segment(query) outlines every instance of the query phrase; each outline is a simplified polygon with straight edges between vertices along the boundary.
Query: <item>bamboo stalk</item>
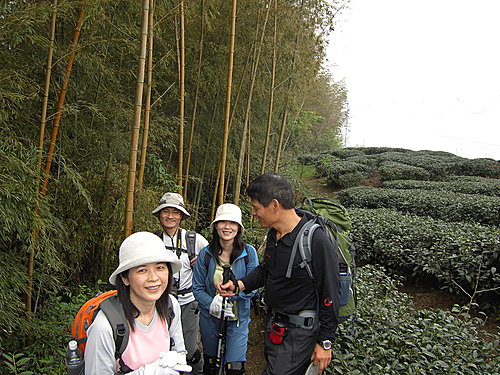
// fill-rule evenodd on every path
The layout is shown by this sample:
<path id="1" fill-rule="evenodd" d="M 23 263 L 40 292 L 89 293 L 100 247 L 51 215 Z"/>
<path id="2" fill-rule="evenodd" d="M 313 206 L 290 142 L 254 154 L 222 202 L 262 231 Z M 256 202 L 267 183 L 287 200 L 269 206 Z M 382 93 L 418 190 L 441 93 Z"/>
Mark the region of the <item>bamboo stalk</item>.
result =
<path id="1" fill-rule="evenodd" d="M 141 154 L 139 168 L 137 187 L 138 191 L 142 191 L 143 183 L 147 152 L 148 138 L 151 108 L 152 84 L 153 58 L 153 37 L 154 21 L 153 17 L 154 13 L 154 0 L 149 0 L 150 12 L 149 10 L 148 31 L 148 48 L 147 71 L 147 85 L 145 103 L 144 120 L 143 133 L 141 147 Z"/>
<path id="2" fill-rule="evenodd" d="M 56 114 L 54 119 L 44 172 L 44 177 L 40 194 L 40 199 L 44 198 L 46 194 L 52 161 L 63 107 L 71 73 L 73 61 L 75 56 L 75 52 L 84 18 L 86 4 L 86 0 L 82 0 L 80 10 L 73 35 L 72 41 L 69 47 L 70 51 L 65 73 L 65 78 L 62 85 L 56 110 Z M 34 271 L 35 249 L 33 249 L 29 252 L 28 261 L 28 281 L 25 304 L 25 311 L 29 317 L 32 310 L 33 277 Z M 41 228 L 37 227 L 34 230 L 33 237 L 35 244 L 37 241 L 40 229 Z M 39 215 L 38 206 L 35 209 L 35 215 Z"/>
<path id="3" fill-rule="evenodd" d="M 142 102 L 144 87 L 145 68 L 147 44 L 147 39 L 149 16 L 149 0 L 144 0 L 143 5 L 143 13 L 140 50 L 138 71 L 134 115 L 134 122 L 131 130 L 131 141 L 128 178 L 125 208 L 124 236 L 127 237 L 132 233 L 135 184 L 139 135 L 141 118 Z"/>
<path id="4" fill-rule="evenodd" d="M 238 205 L 240 197 L 241 183 L 242 178 L 246 144 L 247 140 L 247 135 L 249 127 L 251 108 L 253 95 L 259 62 L 261 49 L 263 42 L 268 19 L 270 7 L 268 2 L 268 4 L 262 29 L 261 36 L 256 49 L 252 71 L 249 93 L 245 115 L 243 131 L 238 162 L 237 172 L 235 178 L 234 204 Z M 256 41 L 258 36 L 258 30 L 256 33 Z"/>
<path id="5" fill-rule="evenodd" d="M 184 93 L 185 89 L 185 46 L 184 13 L 184 4 L 183 0 L 180 0 L 179 4 L 180 20 L 180 59 L 179 82 L 179 133 L 178 166 L 178 179 L 179 193 L 182 194 L 183 166 L 184 140 L 184 115 L 185 97 Z"/>
<path id="6" fill-rule="evenodd" d="M 47 60 L 47 67 L 45 79 L 43 98 L 41 120 L 38 149 L 37 169 L 37 180 L 36 187 L 37 185 L 36 195 L 38 196 L 40 184 L 41 170 L 41 166 L 43 157 L 43 153 L 46 123 L 47 119 L 47 111 L 51 77 L 53 56 L 54 48 L 57 13 L 57 0 L 54 0 L 52 6 L 52 16 L 51 25 L 50 42 Z"/>
<path id="7" fill-rule="evenodd" d="M 184 184 L 184 198 L 187 198 L 188 185 L 190 169 L 192 148 L 193 148 L 193 142 L 195 127 L 195 122 L 197 111 L 197 107 L 200 88 L 200 82 L 202 62 L 203 53 L 204 37 L 204 22 L 205 4 L 204 0 L 201 0 L 200 33 L 199 51 L 197 73 L 195 93 L 192 114 L 187 156 L 186 165 L 185 179 Z"/>
<path id="8" fill-rule="evenodd" d="M 236 16 L 237 0 L 232 0 L 232 9 L 231 22 L 230 41 L 228 63 L 227 86 L 226 95 L 225 112 L 224 121 L 223 140 L 221 156 L 221 164 L 220 176 L 218 200 L 220 205 L 224 203 L 224 188 L 225 184 L 224 182 L 227 153 L 227 147 L 229 131 L 230 104 L 231 102 L 231 92 L 233 68 L 234 54 L 235 28 L 236 28 Z"/>
<path id="9" fill-rule="evenodd" d="M 267 155 L 269 147 L 269 140 L 272 121 L 273 107 L 274 103 L 275 83 L 276 61 L 277 32 L 277 0 L 274 0 L 274 24 L 273 43 L 272 60 L 271 81 L 269 98 L 268 115 L 264 148 L 260 174 L 263 174 L 265 172 L 265 168 L 267 160 Z"/>

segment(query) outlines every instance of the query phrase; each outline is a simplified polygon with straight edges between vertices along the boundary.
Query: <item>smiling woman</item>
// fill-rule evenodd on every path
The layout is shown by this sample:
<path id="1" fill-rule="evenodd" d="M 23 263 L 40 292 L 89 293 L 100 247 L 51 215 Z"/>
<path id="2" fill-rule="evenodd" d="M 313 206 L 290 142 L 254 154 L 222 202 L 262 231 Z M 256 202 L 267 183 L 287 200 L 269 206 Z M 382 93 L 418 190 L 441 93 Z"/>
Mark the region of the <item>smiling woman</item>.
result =
<path id="1" fill-rule="evenodd" d="M 118 372 L 139 375 L 153 374 L 158 375 L 177 374 L 178 365 L 186 365 L 186 355 L 180 319 L 180 307 L 176 299 L 169 295 L 173 282 L 172 274 L 179 271 L 181 264 L 177 258 L 165 250 L 162 240 L 156 235 L 146 232 L 139 232 L 131 235 L 121 243 L 119 254 L 119 265 L 109 278 L 110 283 L 117 286 L 119 300 L 130 329 L 128 343 L 117 364 L 115 356 L 116 350 L 111 326 L 102 310 L 98 313 L 87 334 L 88 338 L 85 355 L 85 375 L 110 375 Z M 174 318 L 168 315 L 173 312 Z"/>
<path id="2" fill-rule="evenodd" d="M 223 280 L 225 274 L 231 278 L 241 278 L 253 270 L 258 264 L 257 254 L 254 247 L 245 243 L 241 237 L 244 229 L 240 207 L 233 204 L 227 203 L 218 207 L 215 219 L 211 224 L 212 238 L 210 244 L 201 251 L 196 262 L 193 277 L 193 292 L 200 305 L 200 323 L 201 337 L 205 356 L 204 369 L 204 375 L 218 374 L 221 367 L 225 366 L 227 375 L 245 375 L 245 367 L 248 338 L 248 328 L 250 321 L 250 300 L 255 293 L 241 293 L 229 298 L 224 298 L 216 292 L 216 285 Z"/>

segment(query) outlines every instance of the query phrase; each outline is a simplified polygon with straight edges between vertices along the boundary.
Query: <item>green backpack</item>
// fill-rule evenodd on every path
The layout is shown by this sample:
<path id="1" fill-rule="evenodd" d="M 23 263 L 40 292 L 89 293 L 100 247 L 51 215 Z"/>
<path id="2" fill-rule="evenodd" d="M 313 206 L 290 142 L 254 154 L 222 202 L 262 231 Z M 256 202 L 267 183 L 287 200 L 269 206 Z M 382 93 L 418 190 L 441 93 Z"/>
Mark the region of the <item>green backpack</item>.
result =
<path id="1" fill-rule="evenodd" d="M 288 267 L 286 276 L 291 277 L 293 261 L 298 250 L 304 262 L 303 265 L 306 269 L 310 277 L 315 281 L 310 264 L 311 262 L 311 243 L 314 231 L 321 226 L 328 233 L 332 243 L 332 250 L 337 252 L 339 268 L 339 276 L 341 287 L 339 316 L 340 322 L 344 321 L 355 312 L 356 306 L 356 301 L 355 274 L 356 270 L 355 259 L 355 248 L 349 235 L 351 227 L 351 222 L 347 210 L 341 205 L 332 199 L 324 198 L 304 198 L 302 209 L 299 209 L 300 214 L 305 216 L 308 220 L 301 229 L 293 246 L 290 261 Z"/>

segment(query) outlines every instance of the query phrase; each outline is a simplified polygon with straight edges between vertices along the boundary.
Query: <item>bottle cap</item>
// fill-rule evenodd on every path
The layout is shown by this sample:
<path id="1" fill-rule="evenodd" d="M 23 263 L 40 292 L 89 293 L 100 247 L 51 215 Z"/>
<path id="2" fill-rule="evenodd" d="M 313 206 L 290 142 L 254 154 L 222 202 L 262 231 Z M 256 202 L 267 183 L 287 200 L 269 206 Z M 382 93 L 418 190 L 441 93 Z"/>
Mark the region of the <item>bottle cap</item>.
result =
<path id="1" fill-rule="evenodd" d="M 78 344 L 77 343 L 75 340 L 70 340 L 72 341 L 69 341 L 68 345 L 70 350 L 72 351 L 76 350 Z"/>

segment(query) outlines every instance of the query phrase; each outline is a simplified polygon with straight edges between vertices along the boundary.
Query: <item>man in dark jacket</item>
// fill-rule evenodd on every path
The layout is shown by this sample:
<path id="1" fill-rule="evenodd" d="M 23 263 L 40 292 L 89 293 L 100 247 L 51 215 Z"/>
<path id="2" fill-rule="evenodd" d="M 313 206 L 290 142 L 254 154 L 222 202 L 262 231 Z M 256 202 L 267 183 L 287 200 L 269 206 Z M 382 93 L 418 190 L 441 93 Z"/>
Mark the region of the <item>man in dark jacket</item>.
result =
<path id="1" fill-rule="evenodd" d="M 311 264 L 315 280 L 311 279 L 303 266 L 300 254 L 296 253 L 290 278 L 286 276 L 293 245 L 300 229 L 307 221 L 305 217 L 301 217 L 294 207 L 294 193 L 291 184 L 283 177 L 273 174 L 265 174 L 256 178 L 246 189 L 252 204 L 252 214 L 259 222 L 262 227 L 270 228 L 263 261 L 254 271 L 235 283 L 231 282 L 217 286 L 221 294 L 231 296 L 236 289 L 250 291 L 265 286 L 265 301 L 269 309 L 265 340 L 265 357 L 268 364 L 262 375 L 303 375 L 311 361 L 318 366 L 318 373 L 322 372 L 331 362 L 331 346 L 338 323 L 339 297 L 340 293 L 338 264 L 336 252 L 332 250 L 329 236 L 322 230 L 315 230 L 312 241 L 312 259 Z"/>

